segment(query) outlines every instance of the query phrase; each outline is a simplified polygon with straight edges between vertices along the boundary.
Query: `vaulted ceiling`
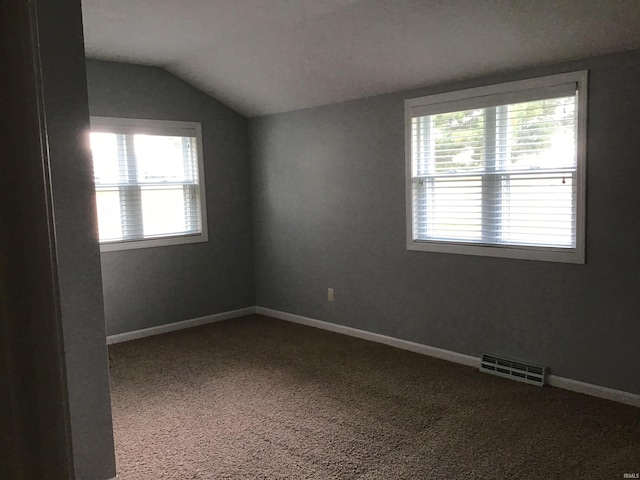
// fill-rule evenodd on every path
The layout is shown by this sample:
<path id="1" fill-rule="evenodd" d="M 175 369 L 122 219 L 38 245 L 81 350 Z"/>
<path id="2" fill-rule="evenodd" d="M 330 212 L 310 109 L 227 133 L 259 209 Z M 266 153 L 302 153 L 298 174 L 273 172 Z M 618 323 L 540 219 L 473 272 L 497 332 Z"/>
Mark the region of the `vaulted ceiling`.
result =
<path id="1" fill-rule="evenodd" d="M 640 48 L 640 0 L 108 0 L 82 0 L 87 57 L 159 66 L 164 68 L 247 116 L 258 116 L 528 67 L 612 52 Z"/>

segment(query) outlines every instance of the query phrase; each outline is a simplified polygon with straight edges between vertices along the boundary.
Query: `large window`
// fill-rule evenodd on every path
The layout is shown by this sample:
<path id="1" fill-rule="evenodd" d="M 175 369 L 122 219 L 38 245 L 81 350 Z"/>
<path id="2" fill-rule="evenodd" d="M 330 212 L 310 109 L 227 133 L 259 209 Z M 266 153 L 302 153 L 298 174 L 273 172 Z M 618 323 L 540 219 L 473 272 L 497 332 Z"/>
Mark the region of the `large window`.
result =
<path id="1" fill-rule="evenodd" d="M 90 139 L 93 158 L 101 251 L 105 251 L 206 241 L 207 237 L 201 139 L 201 127 L 198 123 L 92 117 Z"/>
<path id="2" fill-rule="evenodd" d="M 577 263 L 584 263 L 586 104 L 586 72 L 576 72 L 413 99 L 406 101 L 407 243 L 409 249 L 415 250 Z"/>

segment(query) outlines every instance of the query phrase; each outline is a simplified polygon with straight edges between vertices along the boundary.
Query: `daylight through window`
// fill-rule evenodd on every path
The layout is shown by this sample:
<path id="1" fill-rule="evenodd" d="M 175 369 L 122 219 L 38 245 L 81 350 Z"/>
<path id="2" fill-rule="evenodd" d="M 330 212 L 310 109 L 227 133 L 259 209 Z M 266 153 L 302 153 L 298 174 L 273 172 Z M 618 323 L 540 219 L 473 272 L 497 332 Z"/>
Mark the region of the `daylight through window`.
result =
<path id="1" fill-rule="evenodd" d="M 583 263 L 584 259 L 583 243 L 585 178 L 584 145 L 586 74 L 581 72 L 409 100 L 407 104 L 407 152 L 408 249 Z"/>
<path id="2" fill-rule="evenodd" d="M 93 158 L 100 241 L 104 250 L 164 245 L 206 240 L 206 225 L 204 213 L 204 191 L 202 179 L 201 140 L 200 125 L 196 123 L 121 119 L 94 117 L 91 122 L 92 130 L 90 135 Z"/>

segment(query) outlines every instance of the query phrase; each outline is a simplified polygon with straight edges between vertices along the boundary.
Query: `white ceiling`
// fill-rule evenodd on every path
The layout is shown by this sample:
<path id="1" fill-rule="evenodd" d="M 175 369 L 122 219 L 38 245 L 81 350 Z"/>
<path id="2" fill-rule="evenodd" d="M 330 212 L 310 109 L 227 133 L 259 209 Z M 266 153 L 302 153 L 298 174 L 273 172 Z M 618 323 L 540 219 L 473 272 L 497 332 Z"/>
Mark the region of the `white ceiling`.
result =
<path id="1" fill-rule="evenodd" d="M 640 48 L 640 0 L 82 0 L 87 57 L 161 66 L 247 116 L 264 115 L 527 67 L 618 51 Z"/>

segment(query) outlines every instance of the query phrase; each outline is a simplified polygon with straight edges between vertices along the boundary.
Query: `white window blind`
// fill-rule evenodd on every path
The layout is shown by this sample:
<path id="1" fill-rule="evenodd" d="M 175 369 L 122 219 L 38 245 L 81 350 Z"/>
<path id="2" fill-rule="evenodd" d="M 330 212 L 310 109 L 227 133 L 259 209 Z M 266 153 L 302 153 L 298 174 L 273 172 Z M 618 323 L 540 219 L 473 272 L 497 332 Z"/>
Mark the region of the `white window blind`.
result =
<path id="1" fill-rule="evenodd" d="M 584 74 L 571 74 L 491 87 L 412 100 L 407 103 L 407 140 L 408 144 L 407 187 L 408 212 L 410 219 L 408 245 L 410 249 L 576 262 L 583 262 L 584 166 L 583 138 L 585 121 Z"/>
<path id="2" fill-rule="evenodd" d="M 203 210 L 204 186 L 202 180 L 201 140 L 199 124 L 183 122 L 171 122 L 93 117 L 92 121 L 91 144 L 93 159 L 100 242 L 107 249 L 131 248 L 206 240 L 206 224 Z"/>

